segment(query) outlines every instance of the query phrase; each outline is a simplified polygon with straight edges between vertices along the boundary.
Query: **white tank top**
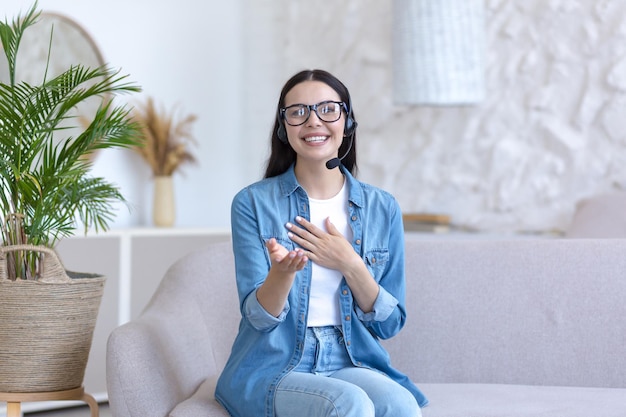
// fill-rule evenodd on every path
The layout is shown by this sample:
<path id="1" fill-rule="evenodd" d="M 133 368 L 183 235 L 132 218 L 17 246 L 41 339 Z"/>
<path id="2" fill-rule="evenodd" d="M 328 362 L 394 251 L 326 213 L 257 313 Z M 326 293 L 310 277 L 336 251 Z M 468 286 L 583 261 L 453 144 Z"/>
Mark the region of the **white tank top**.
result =
<path id="1" fill-rule="evenodd" d="M 312 262 L 312 281 L 309 299 L 309 307 L 307 325 L 311 327 L 318 326 L 341 325 L 341 316 L 339 306 L 339 292 L 342 275 L 339 271 L 326 268 Z M 311 222 L 326 232 L 325 221 L 327 217 L 348 241 L 352 241 L 352 231 L 348 222 L 348 192 L 345 180 L 344 184 L 338 195 L 326 200 L 321 200 L 309 198 Z"/>

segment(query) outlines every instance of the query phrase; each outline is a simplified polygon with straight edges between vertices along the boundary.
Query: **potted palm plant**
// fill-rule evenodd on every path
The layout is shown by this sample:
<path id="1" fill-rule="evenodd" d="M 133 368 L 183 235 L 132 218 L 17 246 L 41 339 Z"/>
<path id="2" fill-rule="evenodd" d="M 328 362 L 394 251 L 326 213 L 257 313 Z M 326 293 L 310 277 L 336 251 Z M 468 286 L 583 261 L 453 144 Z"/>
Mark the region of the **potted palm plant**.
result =
<path id="1" fill-rule="evenodd" d="M 101 149 L 134 147 L 140 129 L 131 119 L 125 106 L 113 104 L 111 98 L 118 94 L 136 92 L 141 90 L 118 71 L 106 66 L 91 69 L 78 63 L 57 76 L 44 77 L 37 86 L 16 80 L 17 57 L 21 39 L 26 30 L 37 22 L 40 13 L 35 2 L 31 9 L 11 22 L 0 22 L 0 40 L 7 59 L 9 79 L 0 83 L 0 197 L 2 244 L 0 248 L 0 376 L 0 392 L 38 392 L 66 390 L 81 386 L 104 284 L 104 277 L 70 277 L 55 253 L 54 246 L 59 239 L 72 235 L 81 223 L 85 229 L 106 230 L 113 217 L 116 203 L 126 201 L 114 184 L 90 174 L 93 153 Z M 79 104 L 94 97 L 101 100 L 101 104 L 85 128 L 78 126 L 84 123 L 72 110 Z M 80 130 L 70 128 L 73 122 Z"/>

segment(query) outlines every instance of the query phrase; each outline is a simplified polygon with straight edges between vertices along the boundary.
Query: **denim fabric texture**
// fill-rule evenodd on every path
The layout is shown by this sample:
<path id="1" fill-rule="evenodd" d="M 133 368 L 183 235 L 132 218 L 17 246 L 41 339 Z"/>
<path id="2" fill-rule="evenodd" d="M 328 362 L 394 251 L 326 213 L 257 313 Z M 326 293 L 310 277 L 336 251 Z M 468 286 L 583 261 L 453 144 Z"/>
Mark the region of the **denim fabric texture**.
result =
<path id="1" fill-rule="evenodd" d="M 276 390 L 283 378 L 299 365 L 303 356 L 307 327 L 308 294 L 312 278 L 310 263 L 297 273 L 282 313 L 277 317 L 272 316 L 261 307 L 256 298 L 256 291 L 266 277 L 271 265 L 265 242 L 273 238 L 290 250 L 296 246 L 287 235 L 286 223 L 295 221 L 296 215 L 309 219 L 309 201 L 305 190 L 298 184 L 293 166 L 283 174 L 257 182 L 243 189 L 234 197 L 231 207 L 232 240 L 235 260 L 237 286 L 242 316 L 231 354 L 218 381 L 215 396 L 233 417 L 275 417 L 274 403 Z M 372 311 L 366 314 L 358 308 L 344 279 L 340 289 L 341 327 L 348 355 L 353 366 L 374 370 L 385 375 L 409 390 L 421 407 L 427 404 L 427 399 L 406 375 L 391 366 L 389 356 L 378 340 L 392 337 L 398 333 L 406 321 L 405 300 L 404 238 L 401 209 L 391 194 L 355 179 L 344 167 L 340 166 L 349 187 L 349 223 L 353 233 L 352 247 L 361 257 L 379 286 L 379 294 Z"/>
<path id="2" fill-rule="evenodd" d="M 299 365 L 281 381 L 277 389 L 275 403 L 276 417 L 318 417 L 322 416 L 333 417 L 421 417 L 421 412 L 414 397 L 408 390 L 389 378 L 374 370 L 364 368 L 354 367 L 347 352 L 341 331 L 337 326 L 307 328 L 306 340 L 302 359 Z"/>
<path id="3" fill-rule="evenodd" d="M 323 376 L 328 376 L 341 369 L 347 367 L 353 367 L 352 363 L 345 347 L 345 342 L 341 330 L 334 326 L 327 326 L 325 327 L 319 327 L 307 328 L 302 359 L 294 371 L 299 372 L 311 373 Z"/>

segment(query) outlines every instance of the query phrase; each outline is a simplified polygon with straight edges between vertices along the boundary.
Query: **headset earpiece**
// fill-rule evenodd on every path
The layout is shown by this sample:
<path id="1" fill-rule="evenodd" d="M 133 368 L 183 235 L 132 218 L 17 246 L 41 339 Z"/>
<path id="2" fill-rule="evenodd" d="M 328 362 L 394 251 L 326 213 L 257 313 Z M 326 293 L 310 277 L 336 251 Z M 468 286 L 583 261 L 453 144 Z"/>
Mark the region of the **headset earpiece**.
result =
<path id="1" fill-rule="evenodd" d="M 280 120 L 277 132 L 277 136 L 280 141 L 286 144 L 288 143 L 288 141 L 286 131 L 284 125 Z"/>
<path id="2" fill-rule="evenodd" d="M 288 140 L 284 124 L 284 122 L 282 119 L 282 112 L 279 111 L 278 115 L 277 116 L 277 121 L 278 125 L 277 134 L 278 139 L 283 143 L 287 144 Z"/>
<path id="3" fill-rule="evenodd" d="M 344 136 L 349 136 L 353 135 L 356 128 L 357 124 L 351 116 L 347 116 L 347 117 L 344 129 Z"/>
<path id="4" fill-rule="evenodd" d="M 348 94 L 348 105 L 347 103 L 348 108 L 346 110 L 346 120 L 344 128 L 344 136 L 348 137 L 353 135 L 355 131 L 358 124 L 354 119 L 352 115 L 352 104 L 350 96 Z"/>

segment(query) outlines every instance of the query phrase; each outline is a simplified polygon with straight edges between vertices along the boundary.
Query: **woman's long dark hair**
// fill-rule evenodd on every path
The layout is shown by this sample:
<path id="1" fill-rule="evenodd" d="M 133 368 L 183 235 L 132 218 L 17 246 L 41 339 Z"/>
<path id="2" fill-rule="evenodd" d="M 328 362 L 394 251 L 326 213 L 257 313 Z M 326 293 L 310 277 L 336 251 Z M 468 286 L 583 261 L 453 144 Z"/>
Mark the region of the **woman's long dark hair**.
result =
<path id="1" fill-rule="evenodd" d="M 276 120 L 273 127 L 271 137 L 271 153 L 268 160 L 264 178 L 268 178 L 282 174 L 296 161 L 296 153 L 289 144 L 280 140 L 278 134 L 278 130 L 284 122 L 279 115 L 280 108 L 284 107 L 286 94 L 296 85 L 305 81 L 319 81 L 326 84 L 338 93 L 340 100 L 344 102 L 348 107 L 346 119 L 350 116 L 356 123 L 349 92 L 345 85 L 338 79 L 334 76 L 326 71 L 318 69 L 312 70 L 305 70 L 296 74 L 288 80 L 282 89 L 276 111 Z M 350 173 L 354 175 L 357 169 L 356 156 L 356 132 L 354 129 L 350 136 L 345 137 L 342 144 L 339 149 L 338 156 L 341 157 L 347 152 L 346 156 L 342 160 L 342 164 Z"/>

